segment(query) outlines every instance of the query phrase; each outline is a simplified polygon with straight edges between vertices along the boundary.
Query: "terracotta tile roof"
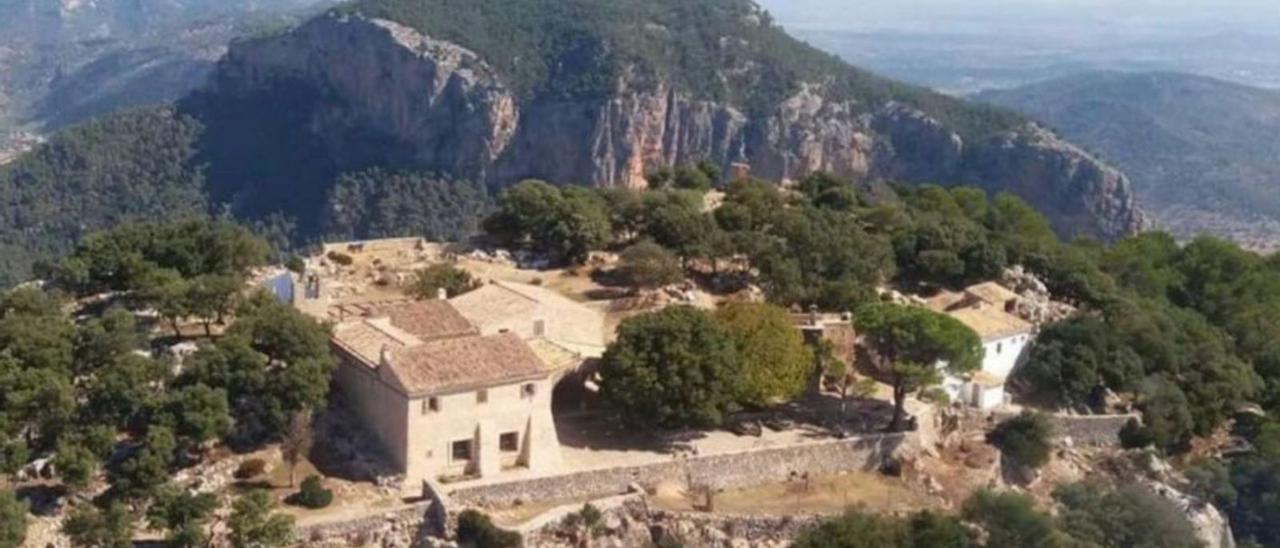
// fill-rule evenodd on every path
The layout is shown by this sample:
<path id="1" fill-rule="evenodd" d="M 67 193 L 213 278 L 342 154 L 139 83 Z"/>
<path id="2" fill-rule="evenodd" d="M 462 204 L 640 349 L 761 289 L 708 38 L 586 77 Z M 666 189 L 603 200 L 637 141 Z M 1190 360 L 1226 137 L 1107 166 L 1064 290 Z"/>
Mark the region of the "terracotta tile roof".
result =
<path id="1" fill-rule="evenodd" d="M 387 318 L 391 326 L 423 340 L 430 340 L 479 334 L 478 329 L 447 301 L 431 300 L 414 302 L 386 307 L 377 311 L 375 315 Z"/>
<path id="2" fill-rule="evenodd" d="M 972 329 L 985 342 L 991 341 L 1033 331 L 1033 325 L 1020 318 L 990 304 L 979 306 L 953 309 L 946 313 Z"/>
<path id="3" fill-rule="evenodd" d="M 379 362 L 382 349 L 386 348 L 393 350 L 407 345 L 374 325 L 364 321 L 341 324 L 334 327 L 332 338 L 333 344 L 352 354 L 366 365 L 374 369 Z"/>
<path id="4" fill-rule="evenodd" d="M 390 368 L 402 385 L 413 395 L 449 392 L 542 378 L 553 372 L 526 343 L 514 334 L 501 334 L 487 337 L 475 336 L 436 340 L 419 345 L 392 350 L 389 357 Z"/>
<path id="5" fill-rule="evenodd" d="M 522 334 L 526 338 L 543 337 L 571 350 L 589 356 L 598 356 L 603 353 L 606 338 L 603 313 L 586 304 L 575 301 L 551 289 L 525 284 L 497 281 L 449 300 L 462 315 L 472 321 L 486 334 L 504 329 Z M 539 333 L 534 327 L 536 322 L 543 322 L 544 332 Z"/>
<path id="6" fill-rule="evenodd" d="M 995 282 L 987 282 L 966 288 L 965 293 L 981 299 L 992 305 L 1003 307 L 1010 301 L 1016 301 L 1022 298 L 1019 295 Z"/>
<path id="7" fill-rule="evenodd" d="M 928 307 L 936 311 L 950 315 L 975 331 L 983 341 L 991 341 L 1033 331 L 1033 325 L 1007 310 L 1008 302 L 1020 299 L 1018 295 L 994 282 L 989 282 L 968 287 L 962 292 L 952 292 L 944 291 L 927 300 Z"/>
<path id="8" fill-rule="evenodd" d="M 481 324 L 493 321 L 503 321 L 515 316 L 528 316 L 534 312 L 540 304 L 539 300 L 532 297 L 526 292 L 514 290 L 511 283 L 494 282 L 453 298 L 450 302 L 467 317 Z"/>

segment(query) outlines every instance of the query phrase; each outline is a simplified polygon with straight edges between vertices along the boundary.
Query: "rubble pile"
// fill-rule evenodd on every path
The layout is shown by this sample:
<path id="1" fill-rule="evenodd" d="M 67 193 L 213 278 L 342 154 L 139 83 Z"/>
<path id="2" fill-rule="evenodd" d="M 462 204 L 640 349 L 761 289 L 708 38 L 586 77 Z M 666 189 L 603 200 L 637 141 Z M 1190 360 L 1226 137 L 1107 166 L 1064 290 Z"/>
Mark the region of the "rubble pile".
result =
<path id="1" fill-rule="evenodd" d="M 624 548 L 638 546 L 693 546 L 709 548 L 778 548 L 789 546 L 794 537 L 818 521 L 816 516 L 771 517 L 767 516 L 735 516 L 666 511 L 651 507 L 644 498 L 627 501 L 618 508 L 605 511 L 603 517 L 593 526 L 588 526 L 575 514 L 558 523 L 528 534 L 524 545 L 548 548 L 576 548 L 582 546 L 597 548 Z"/>
<path id="2" fill-rule="evenodd" d="M 1036 326 L 1041 326 L 1064 320 L 1076 312 L 1075 308 L 1065 303 L 1054 301 L 1047 287 L 1037 276 L 1018 265 L 1004 271 L 1000 284 L 1018 294 L 1021 298 L 1015 305 L 1013 313 Z"/>

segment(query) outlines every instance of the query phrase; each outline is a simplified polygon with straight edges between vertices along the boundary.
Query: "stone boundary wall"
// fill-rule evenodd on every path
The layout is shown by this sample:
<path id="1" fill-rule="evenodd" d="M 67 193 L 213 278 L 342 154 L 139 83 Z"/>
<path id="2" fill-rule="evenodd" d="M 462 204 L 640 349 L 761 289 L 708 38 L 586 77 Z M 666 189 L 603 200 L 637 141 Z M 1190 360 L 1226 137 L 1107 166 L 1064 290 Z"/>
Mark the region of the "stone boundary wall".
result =
<path id="1" fill-rule="evenodd" d="M 859 470 L 877 470 L 901 449 L 908 433 L 874 435 L 717 455 L 694 457 L 642 465 L 578 472 L 555 476 L 471 487 L 459 487 L 448 493 L 452 503 L 461 506 L 507 506 L 519 501 L 596 499 L 626 493 L 631 485 L 651 487 L 664 482 L 691 482 L 717 489 L 733 489 L 784 481 L 794 474 L 811 474 L 820 475 Z"/>
<path id="2" fill-rule="evenodd" d="M 431 501 L 424 501 L 399 508 L 346 520 L 312 525 L 300 525 L 295 532 L 295 538 L 299 545 L 306 546 L 318 545 L 322 541 L 331 542 L 350 541 L 357 538 L 369 539 L 387 536 L 414 538 L 420 536 L 420 528 L 424 525 L 431 505 Z"/>
<path id="3" fill-rule="evenodd" d="M 1057 414 L 1052 416 L 1056 434 L 1061 439 L 1070 438 L 1075 445 L 1094 446 L 1103 446 L 1116 445 L 1120 443 L 1119 434 L 1125 425 L 1132 419 L 1142 420 L 1137 414 L 1118 415 L 1074 416 Z"/>
<path id="4" fill-rule="evenodd" d="M 1055 434 L 1058 439 L 1070 438 L 1074 445 L 1091 446 L 1110 446 L 1120 444 L 1119 431 L 1132 419 L 1142 420 L 1139 414 L 1097 415 L 1076 415 L 1060 413 L 1047 413 L 1054 427 Z M 1018 415 L 1016 411 L 995 411 L 993 425 Z M 979 422 L 970 423 L 980 425 L 982 419 L 973 419 Z"/>
<path id="5" fill-rule="evenodd" d="M 642 492 L 633 492 L 627 494 L 584 502 L 578 502 L 562 505 L 545 512 L 516 528 L 512 529 L 526 539 L 530 538 L 546 528 L 562 523 L 572 515 L 580 513 L 585 505 L 589 504 L 602 513 L 616 512 L 629 503 L 636 501 L 642 501 L 647 495 Z"/>
<path id="6" fill-rule="evenodd" d="M 429 506 L 426 510 L 425 523 L 434 534 L 442 536 L 452 529 L 451 519 L 455 517 L 452 511 L 453 505 L 445 489 L 433 479 L 427 478 L 423 483 L 423 497 Z"/>

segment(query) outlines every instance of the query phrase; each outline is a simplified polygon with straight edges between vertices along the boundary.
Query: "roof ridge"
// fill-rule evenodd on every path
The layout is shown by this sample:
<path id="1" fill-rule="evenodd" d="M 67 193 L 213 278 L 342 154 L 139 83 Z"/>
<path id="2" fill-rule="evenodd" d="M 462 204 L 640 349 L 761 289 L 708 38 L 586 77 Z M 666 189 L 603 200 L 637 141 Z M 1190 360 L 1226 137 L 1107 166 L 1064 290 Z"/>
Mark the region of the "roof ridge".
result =
<path id="1" fill-rule="evenodd" d="M 418 345 L 424 343 L 421 339 L 406 331 L 394 326 L 389 316 L 381 316 L 372 318 L 365 318 L 362 322 L 393 339 L 407 347 Z"/>
<path id="2" fill-rule="evenodd" d="M 495 280 L 493 284 L 507 291 L 515 294 L 529 301 L 540 304 L 541 300 L 521 290 L 523 288 L 514 287 L 515 285 L 519 285 L 529 287 L 535 287 L 528 284 L 520 284 L 517 282 L 513 282 L 501 280 Z"/>

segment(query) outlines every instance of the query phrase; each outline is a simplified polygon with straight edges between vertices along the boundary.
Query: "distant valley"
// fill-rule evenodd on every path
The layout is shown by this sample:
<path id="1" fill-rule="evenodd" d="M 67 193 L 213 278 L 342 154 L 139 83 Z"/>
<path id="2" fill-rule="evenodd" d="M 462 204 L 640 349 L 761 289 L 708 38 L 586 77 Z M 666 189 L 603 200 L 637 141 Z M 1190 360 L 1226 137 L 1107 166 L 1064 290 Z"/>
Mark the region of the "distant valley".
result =
<path id="1" fill-rule="evenodd" d="M 0 0 L 0 97 L 0 163 L 29 148 L 50 132 L 121 107 L 173 101 L 202 83 L 233 38 L 288 24 L 311 8 L 328 0 L 150 0 L 143 2 L 120 0 Z"/>
<path id="2" fill-rule="evenodd" d="M 1175 72 L 1198 74 L 1258 87 L 1280 88 L 1280 34 L 1264 21 L 1221 22 L 1211 19 L 1142 25 L 1117 17 L 1074 13 L 1066 23 L 1053 19 L 931 15 L 929 26 L 910 21 L 861 19 L 844 23 L 826 22 L 811 17 L 788 18 L 780 0 L 769 1 L 783 10 L 782 22 L 793 34 L 856 65 L 896 78 L 957 95 L 965 95 L 989 89 L 1004 89 L 1088 71 Z"/>
<path id="3" fill-rule="evenodd" d="M 1175 73 L 1090 72 L 1059 78 L 1006 91 L 985 92 L 976 97 L 982 101 L 1013 108 L 1056 127 L 1067 138 L 1087 147 L 1129 174 L 1140 202 L 1161 227 L 1184 239 L 1205 232 L 1227 236 L 1257 250 L 1273 250 L 1280 246 L 1280 92 L 1250 87 L 1209 78 Z"/>

